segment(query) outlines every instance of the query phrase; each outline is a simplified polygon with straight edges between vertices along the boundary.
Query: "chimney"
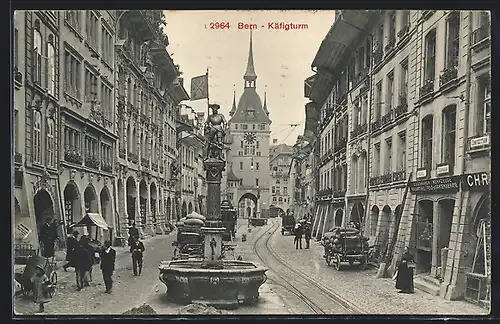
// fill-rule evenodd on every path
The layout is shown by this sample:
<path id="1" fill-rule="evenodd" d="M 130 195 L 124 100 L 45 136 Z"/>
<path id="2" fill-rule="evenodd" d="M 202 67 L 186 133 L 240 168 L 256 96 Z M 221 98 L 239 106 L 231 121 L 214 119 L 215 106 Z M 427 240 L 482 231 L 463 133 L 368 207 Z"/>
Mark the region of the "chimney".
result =
<path id="1" fill-rule="evenodd" d="M 273 144 L 277 144 L 278 142 L 278 140 L 277 139 L 273 139 Z"/>

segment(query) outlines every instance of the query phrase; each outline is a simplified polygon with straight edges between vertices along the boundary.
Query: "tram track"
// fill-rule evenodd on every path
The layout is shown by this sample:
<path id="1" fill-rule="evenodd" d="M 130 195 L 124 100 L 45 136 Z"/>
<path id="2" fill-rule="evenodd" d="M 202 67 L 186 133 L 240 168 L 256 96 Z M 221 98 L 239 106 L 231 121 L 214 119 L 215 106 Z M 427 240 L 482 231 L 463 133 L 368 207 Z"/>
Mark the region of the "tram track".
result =
<path id="1" fill-rule="evenodd" d="M 290 280 L 281 275 L 274 268 L 273 271 L 279 279 L 281 279 L 284 283 L 280 283 L 275 280 L 267 278 L 275 284 L 280 286 L 291 293 L 295 296 L 311 310 L 317 314 L 325 314 L 321 307 L 314 302 L 310 300 L 307 296 L 298 289 L 291 284 Z M 255 239 L 252 245 L 252 249 L 261 261 L 267 265 L 268 262 L 266 262 L 267 259 L 262 252 L 257 249 L 257 244 L 264 238 L 266 247 L 271 236 L 272 235 L 265 235 L 269 233 L 267 229 L 259 233 L 258 231 L 259 236 Z"/>
<path id="2" fill-rule="evenodd" d="M 279 232 L 280 224 L 275 221 L 272 226 L 259 234 L 252 244 L 252 249 L 262 262 L 268 266 L 278 278 L 282 280 L 283 284 L 274 282 L 284 288 L 295 296 L 312 311 L 316 314 L 327 314 L 325 307 L 320 305 L 311 298 L 297 288 L 301 286 L 308 288 L 304 291 L 314 291 L 316 296 L 318 292 L 326 298 L 325 301 L 329 300 L 338 305 L 344 310 L 346 314 L 361 314 L 365 313 L 363 310 L 347 301 L 331 290 L 326 288 L 324 284 L 314 279 L 310 278 L 308 274 L 302 271 L 297 269 L 278 254 L 270 242 L 273 237 Z M 262 241 L 268 253 L 256 247 Z M 281 266 L 276 267 L 272 267 L 273 261 Z M 280 270 L 280 268 L 288 269 L 286 271 Z M 286 272 L 292 273 L 287 275 Z M 322 304 L 326 304 L 323 300 Z"/>

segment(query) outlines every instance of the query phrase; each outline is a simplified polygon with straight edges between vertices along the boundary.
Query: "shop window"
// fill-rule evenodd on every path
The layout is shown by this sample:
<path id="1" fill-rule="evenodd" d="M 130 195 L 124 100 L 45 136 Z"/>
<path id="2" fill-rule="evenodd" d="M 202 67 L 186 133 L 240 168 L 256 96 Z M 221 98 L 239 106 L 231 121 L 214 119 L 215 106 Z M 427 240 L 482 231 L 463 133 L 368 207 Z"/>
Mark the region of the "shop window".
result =
<path id="1" fill-rule="evenodd" d="M 454 165 L 455 158 L 456 126 L 456 105 L 446 107 L 443 111 L 443 142 L 442 159 L 443 163 L 449 164 L 450 166 Z"/>
<path id="2" fill-rule="evenodd" d="M 422 121 L 422 137 L 421 135 L 422 141 L 422 167 L 424 167 L 428 170 L 430 170 L 432 165 L 433 143 L 433 115 L 429 115 L 424 117 Z"/>
<path id="3" fill-rule="evenodd" d="M 425 69 L 424 71 L 425 81 L 434 82 L 435 77 L 436 53 L 436 29 L 432 29 L 426 36 L 425 41 Z"/>

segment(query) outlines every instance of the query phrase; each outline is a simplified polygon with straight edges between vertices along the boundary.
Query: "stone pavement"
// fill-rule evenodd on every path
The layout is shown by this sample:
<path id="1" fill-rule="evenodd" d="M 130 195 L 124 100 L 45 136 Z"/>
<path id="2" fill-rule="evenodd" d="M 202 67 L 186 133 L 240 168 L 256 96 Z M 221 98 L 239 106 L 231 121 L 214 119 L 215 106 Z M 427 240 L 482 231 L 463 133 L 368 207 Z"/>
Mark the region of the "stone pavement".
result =
<path id="1" fill-rule="evenodd" d="M 98 265 L 94 266 L 93 273 L 93 281 L 90 287 L 86 287 L 81 291 L 76 291 L 75 271 L 71 268 L 66 272 L 58 269 L 58 284 L 55 296 L 45 307 L 45 315 L 65 314 L 86 315 L 109 314 L 121 314 L 127 310 L 143 303 L 153 291 L 159 282 L 158 275 L 158 266 L 162 260 L 171 260 L 173 249 L 171 244 L 175 239 L 175 231 L 167 235 L 159 235 L 143 240 L 146 248 L 142 276 L 133 276 L 131 257 L 127 247 L 113 247 L 117 251 L 116 270 L 113 276 L 114 284 L 112 294 L 106 294 L 100 270 Z M 14 310 L 16 315 L 31 314 L 37 310 L 37 306 L 27 297 L 19 296 L 14 299 Z"/>
<path id="2" fill-rule="evenodd" d="M 343 298 L 363 309 L 369 314 L 420 314 L 433 315 L 437 314 L 448 315 L 486 315 L 490 312 L 485 309 L 464 301 L 448 301 L 440 297 L 430 295 L 416 289 L 414 294 L 401 294 L 394 288 L 395 283 L 391 278 L 375 279 L 376 269 L 371 268 L 363 271 L 355 266 L 351 268 L 347 264 L 339 271 L 327 265 L 323 255 L 323 248 L 319 242 L 311 241 L 311 249 L 297 250 L 293 248 L 293 236 L 282 236 L 278 231 L 271 239 L 271 243 L 276 251 L 284 260 L 298 269 L 306 273 L 315 280 L 321 282 L 332 289 Z"/>

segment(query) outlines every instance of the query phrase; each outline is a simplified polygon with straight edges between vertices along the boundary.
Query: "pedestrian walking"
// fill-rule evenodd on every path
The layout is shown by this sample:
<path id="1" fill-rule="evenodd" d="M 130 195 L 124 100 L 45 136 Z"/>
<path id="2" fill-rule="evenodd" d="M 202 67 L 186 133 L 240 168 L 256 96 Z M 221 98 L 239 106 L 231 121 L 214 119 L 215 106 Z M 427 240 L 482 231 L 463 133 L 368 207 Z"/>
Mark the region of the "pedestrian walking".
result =
<path id="1" fill-rule="evenodd" d="M 300 223 L 296 225 L 294 232 L 295 237 L 294 240 L 295 248 L 298 249 L 302 249 L 302 241 L 303 231 L 303 227 Z"/>
<path id="2" fill-rule="evenodd" d="M 76 276 L 77 290 L 80 291 L 85 286 L 89 285 L 86 279 L 86 273 L 92 266 L 92 260 L 85 243 L 85 239 L 83 235 L 76 248 L 75 255 L 75 270 Z"/>
<path id="3" fill-rule="evenodd" d="M 84 235 L 81 239 L 82 246 L 86 251 L 88 255 L 88 258 L 89 262 L 87 263 L 87 267 L 85 268 L 84 279 L 84 285 L 86 286 L 90 286 L 90 282 L 92 282 L 92 274 L 93 266 L 95 263 L 95 252 L 94 248 L 90 245 L 90 238 L 88 235 Z"/>
<path id="4" fill-rule="evenodd" d="M 100 266 L 106 290 L 105 289 L 105 293 L 111 293 L 113 284 L 112 276 L 115 269 L 116 252 L 111 246 L 111 242 L 107 239 L 104 243 L 104 247 L 100 253 L 101 262 Z"/>
<path id="5" fill-rule="evenodd" d="M 128 246 L 131 247 L 133 245 L 135 238 L 139 238 L 139 232 L 137 228 L 134 220 L 132 220 L 131 223 L 131 227 L 130 227 L 128 232 L 129 236 L 128 239 Z"/>
<path id="6" fill-rule="evenodd" d="M 409 252 L 409 248 L 407 247 L 405 252 L 402 257 L 402 260 L 398 267 L 397 271 L 396 282 L 396 289 L 400 289 L 399 293 L 414 293 L 414 284 L 413 280 L 414 270 L 414 260 L 413 255 Z"/>
<path id="7" fill-rule="evenodd" d="M 67 244 L 66 261 L 68 261 L 63 267 L 64 271 L 67 271 L 67 268 L 71 267 L 75 267 L 76 249 L 77 249 L 79 232 L 75 230 L 73 230 L 71 234 L 68 236 L 67 240 Z"/>
<path id="8" fill-rule="evenodd" d="M 48 295 L 48 291 L 50 284 L 50 282 L 46 274 L 42 265 L 38 264 L 36 267 L 36 271 L 31 280 L 33 286 L 33 290 L 34 302 L 39 305 L 39 312 L 44 312 L 44 304 L 50 302 L 51 298 Z"/>
<path id="9" fill-rule="evenodd" d="M 40 241 L 42 249 L 42 256 L 49 258 L 53 257 L 55 252 L 55 241 L 59 239 L 57 231 L 57 222 L 53 222 L 53 220 L 51 217 L 47 217 L 45 223 L 41 226 L 40 231 Z"/>
<path id="10" fill-rule="evenodd" d="M 133 246 L 131 247 L 132 257 L 133 268 L 134 276 L 141 275 L 142 271 L 143 259 L 143 254 L 145 250 L 144 244 L 137 237 L 133 243 Z"/>
<path id="11" fill-rule="evenodd" d="M 310 248 L 311 232 L 312 232 L 311 223 L 308 221 L 307 221 L 304 226 L 304 234 L 306 245 L 306 249 L 308 249 Z"/>

